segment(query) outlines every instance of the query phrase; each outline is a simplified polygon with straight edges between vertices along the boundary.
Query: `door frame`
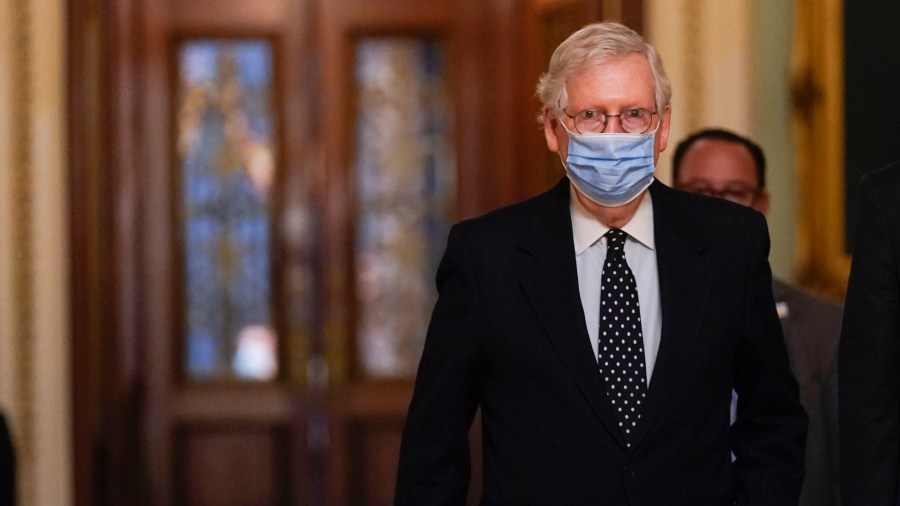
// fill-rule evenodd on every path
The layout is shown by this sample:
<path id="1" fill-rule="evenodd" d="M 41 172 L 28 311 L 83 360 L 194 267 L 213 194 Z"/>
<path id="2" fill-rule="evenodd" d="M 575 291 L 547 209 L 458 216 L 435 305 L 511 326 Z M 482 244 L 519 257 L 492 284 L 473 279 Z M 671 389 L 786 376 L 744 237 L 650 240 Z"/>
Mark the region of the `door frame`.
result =
<path id="1" fill-rule="evenodd" d="M 146 343 L 154 331 L 149 331 L 147 307 L 164 307 L 146 274 L 147 266 L 162 260 L 147 255 L 141 246 L 159 222 L 147 221 L 147 194 L 159 194 L 161 187 L 149 185 L 145 174 L 156 152 L 145 142 L 147 109 L 145 92 L 147 69 L 163 72 L 141 27 L 149 18 L 165 18 L 157 10 L 167 3 L 154 0 L 68 0 L 68 90 L 70 187 L 72 359 L 75 505 L 150 504 L 155 481 L 147 467 L 146 441 L 147 405 L 160 392 L 147 381 L 147 354 L 159 353 Z M 544 145 L 538 129 L 531 121 L 539 108 L 532 91 L 544 49 L 529 38 L 540 25 L 533 17 L 565 4 L 589 4 L 592 18 L 622 18 L 639 28 L 643 2 L 591 0 L 458 0 L 459 15 L 467 29 L 466 44 L 456 50 L 471 52 L 465 68 L 457 69 L 460 105 L 466 117 L 458 121 L 458 163 L 460 167 L 457 219 L 466 218 L 543 191 L 549 176 L 540 174 L 543 157 L 533 155 Z M 351 428 L 359 421 L 354 406 L 393 420 L 404 411 L 412 383 L 404 381 L 373 386 L 392 403 L 366 407 L 372 401 L 351 389 L 336 394 L 346 396 L 349 417 L 333 419 Z M 296 89 L 287 102 L 288 115 L 322 117 L 324 112 L 304 102 Z M 313 148 L 306 153 L 287 153 L 285 157 L 312 164 L 340 159 L 341 154 Z M 334 501 L 339 503 L 348 475 L 346 469 L 331 472 Z M 185 0 L 180 23 L 190 23 L 203 0 Z M 308 7 L 295 12 L 313 18 L 322 15 L 320 0 L 297 0 Z M 353 442 L 349 431 L 334 439 L 335 451 L 353 452 Z M 285 0 L 258 0 L 262 16 L 278 11 L 273 6 Z M 317 129 L 292 134 L 319 142 Z M 285 128 L 302 129 L 301 122 L 283 118 Z M 329 36 L 313 26 L 309 32 L 313 38 Z M 306 364 L 290 374 L 306 376 Z M 328 196 L 322 194 L 315 205 L 324 207 Z M 329 85 L 323 80 L 316 94 Z"/>

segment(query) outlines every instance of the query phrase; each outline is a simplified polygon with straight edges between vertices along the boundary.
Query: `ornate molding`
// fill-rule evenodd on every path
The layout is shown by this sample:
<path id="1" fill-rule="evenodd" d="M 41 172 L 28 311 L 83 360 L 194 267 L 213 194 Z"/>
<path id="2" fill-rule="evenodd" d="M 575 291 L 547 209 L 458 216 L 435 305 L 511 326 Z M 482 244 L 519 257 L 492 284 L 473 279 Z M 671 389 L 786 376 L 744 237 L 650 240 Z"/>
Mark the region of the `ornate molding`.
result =
<path id="1" fill-rule="evenodd" d="M 838 299 L 843 299 L 849 272 L 850 259 L 844 248 L 844 191 L 843 42 L 843 0 L 796 0 L 794 52 L 792 56 L 792 104 L 797 145 L 797 165 L 798 187 L 802 189 L 798 225 L 797 261 L 799 282 L 804 286 Z"/>

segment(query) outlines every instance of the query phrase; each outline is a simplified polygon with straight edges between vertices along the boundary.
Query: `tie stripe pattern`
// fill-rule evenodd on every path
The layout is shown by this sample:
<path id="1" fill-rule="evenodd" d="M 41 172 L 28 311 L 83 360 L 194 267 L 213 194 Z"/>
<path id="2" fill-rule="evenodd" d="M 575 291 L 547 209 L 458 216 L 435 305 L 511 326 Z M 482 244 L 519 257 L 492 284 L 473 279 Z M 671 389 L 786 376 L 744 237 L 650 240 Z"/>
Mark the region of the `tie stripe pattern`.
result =
<path id="1" fill-rule="evenodd" d="M 646 396 L 646 372 L 638 295 L 635 279 L 625 259 L 624 246 L 627 234 L 619 229 L 611 229 L 607 234 L 607 254 L 602 273 L 598 361 L 599 371 L 606 387 L 606 392 L 624 434 L 628 440 L 638 423 Z"/>

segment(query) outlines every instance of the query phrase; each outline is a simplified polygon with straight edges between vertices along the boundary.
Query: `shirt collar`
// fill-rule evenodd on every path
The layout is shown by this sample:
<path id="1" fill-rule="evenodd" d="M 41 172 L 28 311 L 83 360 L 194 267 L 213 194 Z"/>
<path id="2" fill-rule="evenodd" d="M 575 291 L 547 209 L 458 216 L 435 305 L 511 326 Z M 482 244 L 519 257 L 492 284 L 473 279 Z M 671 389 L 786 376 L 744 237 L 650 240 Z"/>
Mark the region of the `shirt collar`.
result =
<path id="1" fill-rule="evenodd" d="M 572 223 L 576 257 L 580 255 L 607 233 L 611 229 L 591 215 L 575 195 L 575 189 L 570 184 L 570 212 Z M 653 229 L 653 208 L 650 192 L 646 191 L 639 206 L 631 220 L 622 228 L 629 236 L 651 250 L 655 250 L 655 243 Z"/>

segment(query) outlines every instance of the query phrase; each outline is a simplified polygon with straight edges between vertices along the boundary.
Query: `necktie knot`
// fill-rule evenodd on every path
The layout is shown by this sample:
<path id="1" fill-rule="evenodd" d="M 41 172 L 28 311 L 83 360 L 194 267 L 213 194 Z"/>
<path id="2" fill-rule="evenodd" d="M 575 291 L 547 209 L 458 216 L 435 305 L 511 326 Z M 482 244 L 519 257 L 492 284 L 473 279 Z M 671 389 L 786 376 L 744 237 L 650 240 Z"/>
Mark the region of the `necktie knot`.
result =
<path id="1" fill-rule="evenodd" d="M 627 237 L 627 233 L 626 233 L 620 229 L 614 228 L 609 230 L 606 234 L 608 243 L 608 250 L 613 251 L 621 252 L 624 248 L 625 240 Z"/>

